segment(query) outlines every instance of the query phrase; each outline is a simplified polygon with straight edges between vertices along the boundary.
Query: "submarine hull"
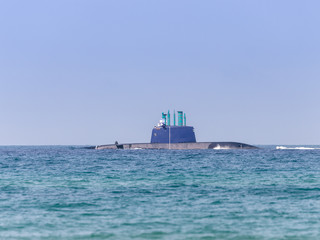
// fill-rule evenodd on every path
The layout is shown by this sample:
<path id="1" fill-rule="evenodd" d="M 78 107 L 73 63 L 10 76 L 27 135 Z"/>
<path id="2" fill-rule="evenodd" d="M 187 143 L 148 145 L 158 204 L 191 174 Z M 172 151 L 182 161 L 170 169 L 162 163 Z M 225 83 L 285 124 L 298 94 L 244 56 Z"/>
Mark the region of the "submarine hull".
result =
<path id="1" fill-rule="evenodd" d="M 197 149 L 258 149 L 257 147 L 247 144 L 236 142 L 192 142 L 188 143 L 170 143 L 172 144 L 164 143 L 142 143 L 120 144 L 113 144 L 96 146 L 95 149 L 167 149 L 188 150 Z"/>

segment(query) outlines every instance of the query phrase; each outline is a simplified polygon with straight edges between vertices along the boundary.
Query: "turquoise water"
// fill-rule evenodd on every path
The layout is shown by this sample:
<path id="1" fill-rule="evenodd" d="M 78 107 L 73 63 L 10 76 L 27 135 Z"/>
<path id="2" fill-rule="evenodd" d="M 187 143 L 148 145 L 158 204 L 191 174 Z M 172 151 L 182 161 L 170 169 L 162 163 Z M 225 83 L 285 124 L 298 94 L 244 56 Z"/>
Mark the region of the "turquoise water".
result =
<path id="1" fill-rule="evenodd" d="M 276 149 L 276 146 L 264 146 L 258 150 L 93 150 L 67 146 L 39 146 L 29 147 L 12 146 L 0 148 L 0 239 L 320 239 L 320 149 Z"/>

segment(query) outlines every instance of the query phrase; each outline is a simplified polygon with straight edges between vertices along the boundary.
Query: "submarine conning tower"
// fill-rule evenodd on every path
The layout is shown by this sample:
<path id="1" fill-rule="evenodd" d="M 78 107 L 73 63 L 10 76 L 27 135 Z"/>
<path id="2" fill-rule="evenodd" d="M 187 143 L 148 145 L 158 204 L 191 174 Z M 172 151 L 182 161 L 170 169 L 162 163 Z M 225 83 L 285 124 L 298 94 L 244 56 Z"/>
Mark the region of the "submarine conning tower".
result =
<path id="1" fill-rule="evenodd" d="M 152 133 L 151 139 L 151 143 L 192 143 L 196 142 L 195 134 L 194 132 L 194 128 L 191 126 L 186 126 L 186 114 L 183 113 L 183 111 L 178 111 L 178 124 L 176 127 L 176 115 L 174 110 L 173 126 L 170 125 L 171 120 L 170 117 L 170 113 L 168 110 L 168 113 L 162 113 L 162 118 L 159 122 L 158 125 L 153 128 Z"/>

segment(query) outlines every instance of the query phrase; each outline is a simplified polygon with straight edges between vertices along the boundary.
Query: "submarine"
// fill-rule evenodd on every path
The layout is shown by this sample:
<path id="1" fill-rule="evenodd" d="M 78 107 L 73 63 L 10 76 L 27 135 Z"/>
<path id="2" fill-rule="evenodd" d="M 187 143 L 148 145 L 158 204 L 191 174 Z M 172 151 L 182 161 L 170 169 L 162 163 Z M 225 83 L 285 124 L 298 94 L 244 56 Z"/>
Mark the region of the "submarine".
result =
<path id="1" fill-rule="evenodd" d="M 156 126 L 152 130 L 151 139 L 150 143 L 130 143 L 120 144 L 116 141 L 114 144 L 100 145 L 93 147 L 96 149 L 177 149 L 181 150 L 186 149 L 192 150 L 190 149 L 258 149 L 258 147 L 251 145 L 243 143 L 235 142 L 196 142 L 195 132 L 193 126 L 186 126 L 186 114 L 181 111 L 177 111 L 178 115 L 178 122 L 176 126 L 176 115 L 174 110 L 174 116 L 173 118 L 174 122 L 171 126 L 170 119 L 170 111 L 167 113 L 162 113 L 162 118 Z"/>

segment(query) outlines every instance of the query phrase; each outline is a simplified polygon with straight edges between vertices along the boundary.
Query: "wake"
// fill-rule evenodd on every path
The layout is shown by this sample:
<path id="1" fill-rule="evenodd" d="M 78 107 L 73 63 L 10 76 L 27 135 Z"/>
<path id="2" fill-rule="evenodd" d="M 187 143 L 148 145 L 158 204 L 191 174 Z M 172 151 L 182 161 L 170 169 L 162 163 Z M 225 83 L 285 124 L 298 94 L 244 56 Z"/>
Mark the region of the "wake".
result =
<path id="1" fill-rule="evenodd" d="M 276 149 L 287 150 L 311 150 L 320 149 L 320 148 L 308 147 L 288 147 L 280 146 L 276 146 Z"/>

